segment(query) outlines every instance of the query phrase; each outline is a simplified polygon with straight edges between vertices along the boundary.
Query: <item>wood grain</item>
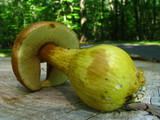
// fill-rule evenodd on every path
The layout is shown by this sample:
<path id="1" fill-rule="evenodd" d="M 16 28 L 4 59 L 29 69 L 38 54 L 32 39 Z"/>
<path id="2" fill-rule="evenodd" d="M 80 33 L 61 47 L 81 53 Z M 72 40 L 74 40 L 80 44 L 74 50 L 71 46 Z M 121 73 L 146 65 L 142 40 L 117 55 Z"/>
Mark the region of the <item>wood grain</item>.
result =
<path id="1" fill-rule="evenodd" d="M 157 117 L 152 115 L 146 111 L 136 110 L 138 111 L 127 111 L 123 110 L 111 112 L 102 112 L 94 110 L 83 103 L 81 101 L 75 93 L 71 87 L 70 82 L 66 82 L 66 83 L 60 86 L 44 88 L 36 92 L 32 92 L 27 90 L 18 82 L 13 73 L 11 67 L 10 58 L 0 58 L 0 120 L 160 120 Z M 148 79 L 148 84 L 146 87 L 146 94 L 144 98 L 143 103 L 147 103 L 152 105 L 159 109 L 160 105 L 160 64 L 158 63 L 135 61 L 136 66 L 141 69 L 144 70 L 147 81 Z M 45 63 L 42 66 L 42 79 L 45 75 Z"/>

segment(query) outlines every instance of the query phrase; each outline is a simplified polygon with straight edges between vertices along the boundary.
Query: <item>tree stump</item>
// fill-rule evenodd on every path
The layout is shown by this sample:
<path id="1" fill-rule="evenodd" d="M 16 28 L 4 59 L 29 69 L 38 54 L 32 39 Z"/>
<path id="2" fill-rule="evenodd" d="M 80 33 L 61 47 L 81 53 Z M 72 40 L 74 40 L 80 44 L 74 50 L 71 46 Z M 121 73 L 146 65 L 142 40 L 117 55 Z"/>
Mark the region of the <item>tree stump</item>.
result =
<path id="1" fill-rule="evenodd" d="M 14 75 L 11 67 L 10 58 L 0 58 L 0 120 L 114 120 L 159 120 L 159 118 L 150 114 L 149 112 L 140 110 L 134 111 L 121 110 L 117 110 L 112 112 L 105 112 L 97 111 L 89 107 L 82 102 L 78 97 L 73 90 L 69 81 L 64 84 L 59 86 L 51 87 L 44 88 L 39 91 L 33 92 L 27 90 L 19 83 Z M 146 93 L 142 103 L 150 104 L 156 107 L 152 107 L 159 110 L 160 104 L 160 64 L 158 63 L 135 61 L 136 66 L 144 71 L 146 79 L 147 79 L 148 83 L 146 87 Z M 45 76 L 45 64 L 42 64 L 41 69 L 42 69 L 41 78 L 43 79 Z"/>

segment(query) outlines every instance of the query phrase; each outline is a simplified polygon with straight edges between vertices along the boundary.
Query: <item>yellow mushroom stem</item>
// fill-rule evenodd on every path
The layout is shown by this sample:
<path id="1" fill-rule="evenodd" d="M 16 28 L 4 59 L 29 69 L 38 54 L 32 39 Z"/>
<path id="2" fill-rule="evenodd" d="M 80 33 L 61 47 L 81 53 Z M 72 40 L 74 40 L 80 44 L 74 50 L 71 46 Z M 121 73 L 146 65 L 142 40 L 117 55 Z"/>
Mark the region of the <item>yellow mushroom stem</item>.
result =
<path id="1" fill-rule="evenodd" d="M 72 58 L 77 54 L 79 50 L 78 49 L 74 49 L 64 48 L 57 46 L 53 44 L 48 43 L 43 46 L 42 47 L 39 52 L 39 57 L 41 60 L 42 61 L 46 62 L 56 67 L 66 74 L 68 74 L 69 70 L 68 67 Z"/>

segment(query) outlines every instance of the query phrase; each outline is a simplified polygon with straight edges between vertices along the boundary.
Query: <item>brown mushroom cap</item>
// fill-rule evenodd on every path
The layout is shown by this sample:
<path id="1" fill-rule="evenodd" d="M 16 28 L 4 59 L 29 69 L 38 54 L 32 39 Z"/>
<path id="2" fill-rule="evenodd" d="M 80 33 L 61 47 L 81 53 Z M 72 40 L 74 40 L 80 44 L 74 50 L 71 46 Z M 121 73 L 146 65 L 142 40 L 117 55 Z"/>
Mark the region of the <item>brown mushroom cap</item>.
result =
<path id="1" fill-rule="evenodd" d="M 27 88 L 33 91 L 38 90 L 43 86 L 47 86 L 58 85 L 64 83 L 67 79 L 66 74 L 65 76 L 62 72 L 48 64 L 47 67 L 47 76 L 46 80 L 42 83 L 40 81 L 40 65 L 41 61 L 38 57 L 39 50 L 44 44 L 49 43 L 53 43 L 56 45 L 66 48 L 71 48 L 75 49 L 79 48 L 79 44 L 77 36 L 74 32 L 65 26 L 59 23 L 55 22 L 43 21 L 45 22 L 39 22 L 32 24 L 21 31 L 19 35 L 18 35 L 13 47 L 12 52 L 12 67 L 15 74 L 18 80 Z"/>

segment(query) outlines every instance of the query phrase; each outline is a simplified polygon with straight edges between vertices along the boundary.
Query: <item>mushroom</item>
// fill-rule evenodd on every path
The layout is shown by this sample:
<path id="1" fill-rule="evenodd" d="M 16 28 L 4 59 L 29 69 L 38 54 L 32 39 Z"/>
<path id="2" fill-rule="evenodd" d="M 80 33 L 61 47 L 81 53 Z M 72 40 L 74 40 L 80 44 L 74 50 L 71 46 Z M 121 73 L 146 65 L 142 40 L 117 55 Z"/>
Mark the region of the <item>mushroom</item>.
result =
<path id="1" fill-rule="evenodd" d="M 51 86 L 60 84 L 64 83 L 67 79 L 65 75 L 67 75 L 75 91 L 84 103 L 95 109 L 103 111 L 109 111 L 114 110 L 130 102 L 135 100 L 135 94 L 138 92 L 139 88 L 145 84 L 145 79 L 142 71 L 137 69 L 129 55 L 123 50 L 117 47 L 109 45 L 100 45 L 85 49 L 79 49 L 79 44 L 75 33 L 65 26 L 58 23 L 52 22 L 39 22 L 34 24 L 33 24 L 23 30 L 18 36 L 14 44 L 13 51 L 12 62 L 13 70 L 18 80 L 27 88 L 33 91 L 39 90 L 42 87 L 47 86 Z M 39 79 L 40 79 L 40 62 L 47 62 L 49 66 L 49 69 L 47 73 L 47 77 L 45 81 L 41 83 Z"/>
<path id="2" fill-rule="evenodd" d="M 47 86 L 51 86 L 63 84 L 68 78 L 65 74 L 55 67 L 50 65 L 49 63 L 47 66 L 47 76 L 45 81 L 41 82 L 40 81 L 40 64 L 41 62 L 38 56 L 39 51 L 42 46 L 47 43 L 52 43 L 59 46 L 66 48 L 75 49 L 79 48 L 79 44 L 77 36 L 74 32 L 65 26 L 56 22 L 44 21 L 42 22 L 38 22 L 30 25 L 21 31 L 19 35 L 17 37 L 13 47 L 12 54 L 12 67 L 15 74 L 18 80 L 27 88 L 33 91 L 39 90 L 42 87 Z"/>

